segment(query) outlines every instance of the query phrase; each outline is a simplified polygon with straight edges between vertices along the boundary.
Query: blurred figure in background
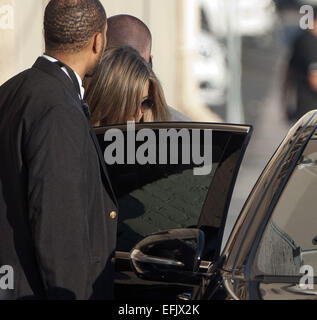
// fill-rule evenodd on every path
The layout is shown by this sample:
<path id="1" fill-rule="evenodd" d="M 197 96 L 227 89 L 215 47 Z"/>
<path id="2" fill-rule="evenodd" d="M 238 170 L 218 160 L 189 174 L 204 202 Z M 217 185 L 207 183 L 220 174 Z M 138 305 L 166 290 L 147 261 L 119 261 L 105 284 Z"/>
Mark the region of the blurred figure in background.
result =
<path id="1" fill-rule="evenodd" d="M 111 48 L 105 51 L 101 64 L 94 76 L 85 80 L 86 100 L 90 106 L 91 112 L 91 121 L 94 126 L 104 126 L 113 124 L 126 123 L 127 121 L 144 122 L 167 121 L 170 119 L 169 111 L 167 106 L 162 88 L 158 80 L 150 66 L 132 47 L 125 46 Z"/>
<path id="2" fill-rule="evenodd" d="M 317 9 L 315 6 L 314 11 L 314 27 L 312 30 L 308 29 L 300 33 L 295 42 L 292 49 L 291 56 L 284 85 L 283 102 L 288 120 L 292 122 L 297 120 L 309 111 L 317 107 Z"/>
<path id="3" fill-rule="evenodd" d="M 150 31 L 148 27 L 139 19 L 133 16 L 127 15 L 122 14 L 122 15 L 111 16 L 108 20 L 108 29 L 107 34 L 108 44 L 108 48 L 122 46 L 129 46 L 137 50 L 141 57 L 153 67 L 153 58 L 151 54 L 152 46 L 152 36 Z M 171 121 L 192 121 L 184 115 L 173 108 L 169 107 L 169 109 L 171 116 Z"/>

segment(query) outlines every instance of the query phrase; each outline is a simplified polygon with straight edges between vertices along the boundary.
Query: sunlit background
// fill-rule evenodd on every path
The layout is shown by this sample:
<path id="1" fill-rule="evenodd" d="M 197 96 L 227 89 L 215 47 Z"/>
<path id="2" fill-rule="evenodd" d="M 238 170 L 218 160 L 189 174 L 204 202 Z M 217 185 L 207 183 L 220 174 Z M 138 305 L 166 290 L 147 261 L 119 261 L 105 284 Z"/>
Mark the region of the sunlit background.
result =
<path id="1" fill-rule="evenodd" d="M 102 0 L 107 12 L 108 16 L 123 13 L 134 15 L 144 21 L 151 29 L 153 36 L 154 69 L 162 83 L 168 103 L 195 121 L 210 121 L 252 124 L 255 130 L 241 170 L 230 211 L 228 232 L 232 226 L 245 200 L 256 180 L 274 151 L 291 126 L 285 119 L 281 101 L 281 90 L 290 49 L 299 30 L 299 7 L 305 3 L 312 4 L 313 1 L 287 0 L 108 0 Z M 42 33 L 43 15 L 47 0 L 0 0 L 0 84 L 19 72 L 31 66 L 37 57 L 42 54 L 44 49 Z"/>

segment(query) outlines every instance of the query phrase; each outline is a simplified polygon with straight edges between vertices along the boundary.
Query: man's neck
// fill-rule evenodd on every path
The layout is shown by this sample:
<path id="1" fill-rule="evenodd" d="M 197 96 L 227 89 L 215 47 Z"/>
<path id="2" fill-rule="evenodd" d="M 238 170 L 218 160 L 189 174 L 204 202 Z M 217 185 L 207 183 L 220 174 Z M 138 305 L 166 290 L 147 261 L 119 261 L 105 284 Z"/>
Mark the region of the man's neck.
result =
<path id="1" fill-rule="evenodd" d="M 79 75 L 82 80 L 83 80 L 86 74 L 86 70 L 85 66 L 82 65 L 82 61 L 86 61 L 81 57 L 80 59 L 79 55 L 73 54 L 64 54 L 53 52 L 46 52 L 45 54 L 54 58 L 60 61 L 68 66 Z"/>

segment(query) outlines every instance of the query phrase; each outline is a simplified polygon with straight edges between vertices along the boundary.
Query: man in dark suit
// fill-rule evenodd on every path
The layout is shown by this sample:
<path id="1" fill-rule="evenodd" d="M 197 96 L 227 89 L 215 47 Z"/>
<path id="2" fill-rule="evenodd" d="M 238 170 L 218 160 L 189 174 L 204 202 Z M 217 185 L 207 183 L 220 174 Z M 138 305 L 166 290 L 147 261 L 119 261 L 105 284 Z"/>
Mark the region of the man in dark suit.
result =
<path id="1" fill-rule="evenodd" d="M 99 0 L 51 0 L 45 11 L 44 26 L 46 50 L 45 55 L 37 60 L 32 68 L 16 76 L 0 87 L 0 266 L 7 265 L 12 266 L 14 271 L 14 288 L 5 290 L 0 287 L 0 299 L 112 299 L 113 291 L 113 273 L 111 261 L 115 249 L 117 218 L 117 205 L 101 152 L 89 121 L 89 110 L 82 100 L 84 92 L 80 84 L 85 75 L 92 74 L 99 62 L 106 45 L 107 15 Z"/>

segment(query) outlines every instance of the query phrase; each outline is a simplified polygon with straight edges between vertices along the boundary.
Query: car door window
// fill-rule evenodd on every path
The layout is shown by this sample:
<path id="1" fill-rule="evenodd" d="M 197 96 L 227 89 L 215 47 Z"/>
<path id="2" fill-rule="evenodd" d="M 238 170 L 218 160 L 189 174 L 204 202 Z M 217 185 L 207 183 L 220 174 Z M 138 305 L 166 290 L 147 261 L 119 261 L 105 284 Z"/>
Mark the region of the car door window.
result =
<path id="1" fill-rule="evenodd" d="M 213 164 L 210 174 L 198 176 L 193 173 L 195 166 L 193 163 L 185 165 L 180 164 L 130 165 L 113 165 L 109 167 L 109 173 L 114 186 L 115 192 L 118 198 L 120 214 L 118 224 L 117 251 L 130 251 L 134 245 L 148 235 L 162 230 L 193 227 L 197 226 L 201 211 L 203 205 L 212 180 L 222 154 L 223 150 L 220 146 L 215 145 L 208 148 L 213 148 Z M 222 144 L 226 145 L 230 137 L 229 133 L 220 137 L 218 133 L 214 133 Z M 179 163 L 182 163 L 181 158 Z"/>
<path id="2" fill-rule="evenodd" d="M 171 140 L 167 141 L 167 151 L 177 147 L 179 158 L 177 164 L 171 161 L 169 151 L 167 164 L 141 164 L 137 163 L 133 164 L 113 164 L 108 166 L 108 170 L 119 205 L 119 211 L 117 243 L 117 251 L 129 252 L 135 244 L 148 235 L 162 230 L 193 227 L 208 225 L 209 230 L 214 229 L 216 234 L 221 226 L 223 215 L 227 208 L 224 204 L 230 193 L 236 170 L 239 167 L 244 150 L 243 146 L 251 128 L 241 129 L 237 127 L 234 131 L 217 129 L 212 131 L 212 140 L 205 147 L 204 130 L 201 130 L 200 149 L 202 155 L 206 153 L 204 148 L 212 149 L 212 167 L 208 174 L 202 175 L 194 175 L 194 169 L 198 167 L 191 158 L 189 162 L 183 161 L 183 144 L 181 143 L 171 145 Z M 110 143 L 103 140 L 104 133 L 97 135 L 103 151 Z M 211 192 L 211 186 L 218 171 L 217 187 Z M 191 152 L 195 146 L 192 139 L 189 144 Z M 154 129 L 155 136 L 159 136 L 159 129 Z M 142 143 L 136 141 L 136 151 Z M 198 129 L 188 128 L 192 138 L 192 131 Z M 125 139 L 125 150 L 127 150 L 127 139 Z M 202 125 L 201 128 L 208 128 L 208 125 Z M 202 211 L 206 215 L 202 220 Z M 157 152 L 161 146 L 157 145 Z M 124 135 L 128 133 L 123 129 Z M 176 129 L 179 134 L 181 129 Z M 223 170 L 218 170 L 220 166 Z"/>

